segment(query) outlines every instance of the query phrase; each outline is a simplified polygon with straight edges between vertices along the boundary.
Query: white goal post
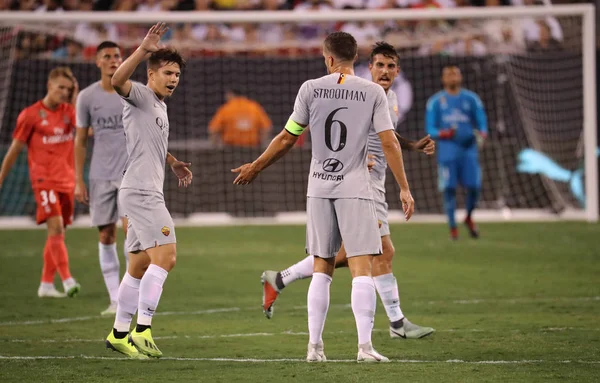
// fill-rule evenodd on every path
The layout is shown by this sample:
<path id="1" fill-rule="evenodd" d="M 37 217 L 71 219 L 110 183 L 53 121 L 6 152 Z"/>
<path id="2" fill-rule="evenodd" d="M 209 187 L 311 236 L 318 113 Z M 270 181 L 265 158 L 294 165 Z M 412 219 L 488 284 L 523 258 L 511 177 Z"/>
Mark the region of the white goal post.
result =
<path id="1" fill-rule="evenodd" d="M 486 221 L 513 219 L 519 220 L 571 219 L 598 222 L 599 214 L 597 116 L 595 8 L 589 4 L 576 5 L 491 7 L 465 7 L 448 9 L 392 10 L 379 11 L 373 10 L 344 10 L 323 12 L 269 11 L 188 12 L 72 12 L 53 13 L 5 12 L 0 13 L 0 27 L 37 24 L 44 25 L 85 22 L 98 23 L 148 24 L 160 21 L 170 24 L 185 23 L 205 24 L 228 23 L 280 23 L 362 21 L 385 21 L 396 20 L 400 21 L 478 19 L 510 19 L 551 17 L 576 17 L 581 20 L 580 43 L 582 85 L 582 112 L 581 141 L 584 147 L 582 164 L 585 174 L 585 208 L 581 210 L 566 209 L 560 214 L 552 214 L 540 208 L 513 210 L 498 205 L 498 209 L 492 208 L 476 213 Z M 232 219 L 229 215 L 213 212 L 206 214 L 193 212 L 186 215 L 186 222 L 192 224 L 234 224 L 255 222 L 247 217 Z M 302 222 L 303 216 L 291 211 L 274 214 L 272 218 L 257 218 L 256 222 Z M 443 219 L 442 214 L 431 214 L 421 220 L 426 221 Z M 402 215 L 391 212 L 390 221 L 402 222 Z M 12 218 L 3 218 L 0 211 L 0 228 L 3 221 Z M 10 125 L 0 129 L 13 129 Z"/>

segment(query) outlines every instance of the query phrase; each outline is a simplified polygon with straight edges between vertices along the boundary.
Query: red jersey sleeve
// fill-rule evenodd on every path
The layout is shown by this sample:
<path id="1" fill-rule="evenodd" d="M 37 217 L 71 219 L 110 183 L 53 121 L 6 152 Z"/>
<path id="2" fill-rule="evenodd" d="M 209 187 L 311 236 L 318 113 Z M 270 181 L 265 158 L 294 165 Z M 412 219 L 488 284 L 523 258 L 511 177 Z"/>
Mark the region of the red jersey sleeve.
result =
<path id="1" fill-rule="evenodd" d="M 32 118 L 30 118 L 29 108 L 22 111 L 19 115 L 17 121 L 16 127 L 13 133 L 13 138 L 23 142 L 28 143 L 31 136 L 33 132 L 34 126 L 32 122 Z"/>

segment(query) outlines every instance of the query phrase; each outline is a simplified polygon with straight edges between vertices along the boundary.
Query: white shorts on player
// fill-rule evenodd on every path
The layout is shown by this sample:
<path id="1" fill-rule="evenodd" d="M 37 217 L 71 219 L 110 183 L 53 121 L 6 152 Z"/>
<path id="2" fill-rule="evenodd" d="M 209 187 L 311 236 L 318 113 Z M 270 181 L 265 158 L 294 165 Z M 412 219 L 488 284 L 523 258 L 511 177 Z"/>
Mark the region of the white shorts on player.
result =
<path id="1" fill-rule="evenodd" d="M 117 223 L 119 219 L 125 217 L 118 201 L 118 194 L 121 181 L 119 180 L 95 180 L 91 179 L 89 191 L 90 195 L 90 213 L 93 226 L 103 226 Z"/>
<path id="2" fill-rule="evenodd" d="M 128 219 L 128 235 L 126 241 L 126 248 L 128 252 L 134 252 L 141 251 L 158 246 L 169 244 L 176 243 L 175 229 L 172 218 L 166 207 L 163 195 L 157 192 L 131 189 L 120 189 L 119 198 Z"/>
<path id="3" fill-rule="evenodd" d="M 377 255 L 382 253 L 380 234 L 378 230 L 377 219 L 374 201 L 365 199 L 330 199 L 307 197 L 307 227 L 306 250 L 307 254 L 324 258 L 334 258 L 339 250 L 343 241 L 349 257 L 365 255 Z"/>

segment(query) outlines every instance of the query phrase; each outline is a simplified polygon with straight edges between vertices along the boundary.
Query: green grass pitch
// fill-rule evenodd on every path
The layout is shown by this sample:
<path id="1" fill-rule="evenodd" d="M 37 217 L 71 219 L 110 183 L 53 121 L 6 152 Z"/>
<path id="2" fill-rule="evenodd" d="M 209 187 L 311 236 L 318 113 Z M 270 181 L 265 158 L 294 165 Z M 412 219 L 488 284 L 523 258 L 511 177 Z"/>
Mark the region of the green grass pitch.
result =
<path id="1" fill-rule="evenodd" d="M 328 364 L 303 363 L 307 345 L 306 294 L 309 280 L 300 281 L 286 289 L 277 301 L 272 321 L 262 315 L 260 275 L 264 269 L 281 269 L 304 257 L 304 226 L 262 226 L 178 229 L 178 264 L 168 278 L 153 324 L 154 337 L 166 357 L 160 360 L 130 361 L 104 348 L 103 339 L 111 328 L 113 319 L 98 316 L 109 303 L 98 264 L 96 230 L 73 229 L 66 233 L 72 272 L 82 285 L 82 294 L 74 299 L 38 299 L 37 295 L 45 231 L 0 231 L 0 382 L 115 382 L 119 381 L 204 382 L 526 382 L 594 382 L 600 380 L 600 225 L 561 222 L 540 224 L 510 223 L 481 225 L 482 239 L 472 240 L 464 236 L 456 243 L 449 242 L 445 225 L 399 225 L 391 227 L 397 252 L 393 270 L 398 280 L 403 311 L 412 322 L 436 328 L 437 332 L 422 340 L 390 340 L 385 312 L 378 301 L 373 342 L 378 351 L 392 359 L 392 364 L 367 365 L 351 362 L 356 356 L 356 329 L 349 304 L 351 281 L 347 270 L 337 269 L 331 289 L 331 304 L 324 336 Z"/>

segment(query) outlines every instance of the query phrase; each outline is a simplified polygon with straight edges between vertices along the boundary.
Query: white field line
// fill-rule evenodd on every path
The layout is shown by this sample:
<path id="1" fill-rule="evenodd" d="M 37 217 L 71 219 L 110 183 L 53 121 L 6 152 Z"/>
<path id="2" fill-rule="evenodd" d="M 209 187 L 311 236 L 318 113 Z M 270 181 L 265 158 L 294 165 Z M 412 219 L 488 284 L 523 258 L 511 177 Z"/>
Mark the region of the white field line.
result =
<path id="1" fill-rule="evenodd" d="M 309 336 L 308 332 L 296 332 L 289 330 L 288 331 L 268 333 L 269 332 L 251 333 L 217 334 L 213 335 L 184 335 L 162 336 L 153 337 L 156 340 L 191 339 L 217 339 L 221 338 L 254 337 L 289 336 Z M 35 339 L 14 339 L 0 340 L 0 343 L 4 342 L 15 343 L 100 343 L 105 340 L 101 338 L 90 339 L 88 338 L 67 338 L 45 339 Z M 599 332 L 600 328 L 582 328 L 564 327 L 562 328 L 542 328 L 530 331 L 524 330 L 511 330 L 510 333 L 552 332 L 564 332 L 569 331 L 592 332 Z M 496 330 L 470 329 L 442 329 L 435 332 L 447 332 L 451 333 L 464 332 L 493 332 Z M 349 334 L 355 332 L 349 331 L 335 331 L 334 334 Z M 374 332 L 387 332 L 387 329 L 373 329 Z"/>
<path id="2" fill-rule="evenodd" d="M 493 360 L 471 361 L 454 359 L 450 360 L 391 360 L 392 363 L 413 363 L 436 364 L 471 364 L 486 365 L 509 364 L 568 364 L 572 363 L 577 364 L 600 364 L 600 361 L 572 360 Z M 250 358 L 223 358 L 219 357 L 213 358 L 195 358 L 165 357 L 160 360 L 173 361 L 194 362 L 198 361 L 219 362 L 265 363 L 289 362 L 302 363 L 306 363 L 305 359 L 295 358 L 266 359 Z M 77 359 L 91 360 L 130 361 L 131 359 L 115 357 L 87 356 L 88 355 L 70 356 L 6 356 L 0 355 L 0 360 L 79 360 Z M 356 363 L 355 359 L 348 359 L 332 360 L 328 359 L 326 363 Z"/>
<path id="3" fill-rule="evenodd" d="M 98 315 L 94 316 L 90 316 L 72 317 L 53 319 L 22 321 L 18 321 L 0 322 L 0 326 L 38 325 L 56 324 L 90 320 L 112 318 L 112 316 L 105 316 Z M 191 311 L 178 311 L 158 312 L 153 315 L 157 316 L 167 316 L 172 315 L 177 316 L 209 314 L 240 311 L 240 307 L 232 307 L 230 308 L 222 308 Z"/>
<path id="4" fill-rule="evenodd" d="M 596 301 L 600 302 L 600 296 L 593 296 L 589 297 L 537 297 L 533 298 L 523 297 L 510 298 L 488 299 L 474 299 L 466 300 L 411 302 L 411 305 L 419 306 L 420 305 L 455 304 L 470 305 L 470 304 L 499 303 L 507 303 L 511 304 L 540 302 L 573 301 L 583 302 Z M 97 315 L 93 316 L 88 316 L 74 317 L 40 320 L 16 321 L 0 322 L 0 326 L 41 325 L 56 324 L 110 318 Z M 161 315 L 166 316 L 171 315 L 175 316 L 198 315 L 229 312 L 234 312 L 244 310 L 257 311 L 256 307 L 241 308 L 237 307 L 231 307 L 229 308 L 221 308 L 192 311 L 178 311 L 158 312 L 154 315 L 160 316 Z M 329 308 L 351 308 L 351 304 L 332 304 Z M 291 309 L 296 310 L 307 309 L 306 305 L 293 306 Z"/>

